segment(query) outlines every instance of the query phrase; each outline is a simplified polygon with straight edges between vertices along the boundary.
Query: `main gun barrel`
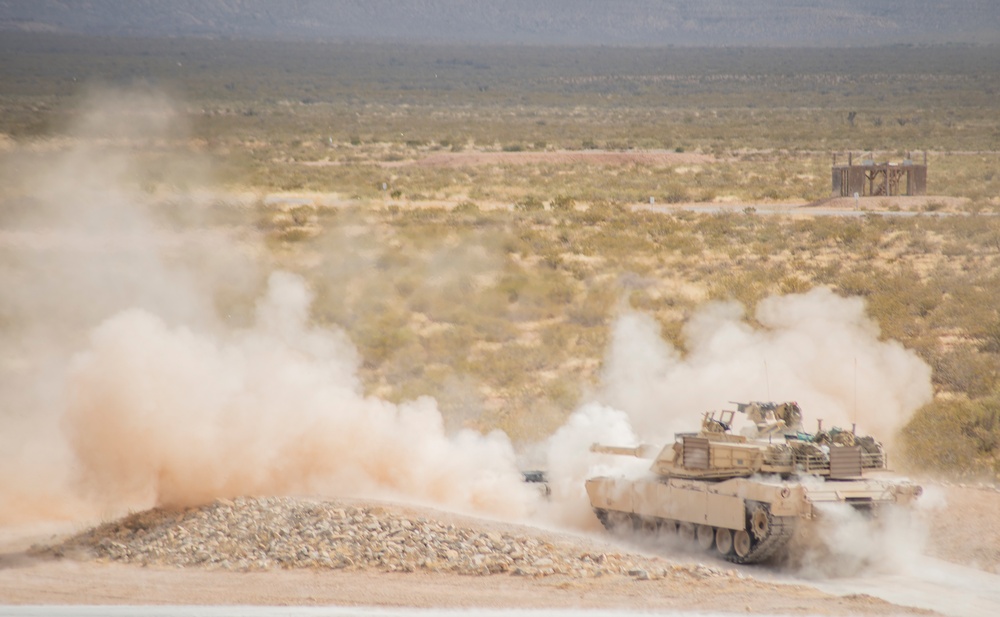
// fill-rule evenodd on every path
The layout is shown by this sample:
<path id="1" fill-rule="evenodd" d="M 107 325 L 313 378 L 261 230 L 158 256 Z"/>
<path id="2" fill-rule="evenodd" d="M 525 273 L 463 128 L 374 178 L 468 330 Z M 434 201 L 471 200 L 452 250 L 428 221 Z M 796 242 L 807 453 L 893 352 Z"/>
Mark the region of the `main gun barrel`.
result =
<path id="1" fill-rule="evenodd" d="M 661 448 L 648 444 L 642 444 L 632 447 L 616 446 L 612 446 L 595 443 L 590 446 L 591 452 L 635 457 L 645 459 L 654 459 Z"/>

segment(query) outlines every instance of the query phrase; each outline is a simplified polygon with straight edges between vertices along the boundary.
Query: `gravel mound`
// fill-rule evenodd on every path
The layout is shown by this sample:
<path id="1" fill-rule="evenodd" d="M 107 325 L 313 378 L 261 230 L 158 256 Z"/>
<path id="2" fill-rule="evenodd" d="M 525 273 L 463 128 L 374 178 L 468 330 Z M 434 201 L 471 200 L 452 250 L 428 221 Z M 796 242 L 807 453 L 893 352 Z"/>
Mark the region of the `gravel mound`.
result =
<path id="1" fill-rule="evenodd" d="M 335 502 L 284 498 L 239 498 L 233 501 L 221 499 L 200 507 L 177 510 L 159 508 L 141 512 L 99 526 L 56 545 L 35 550 L 58 557 L 69 555 L 147 566 L 192 567 L 246 571 L 305 568 L 408 572 L 423 571 L 482 576 L 502 574 L 538 577 L 556 575 L 583 578 L 617 575 L 645 580 L 669 577 L 744 578 L 741 573 L 696 564 L 674 565 L 657 558 L 592 550 L 580 541 L 552 541 L 525 529 L 525 534 L 482 530 L 411 516 L 380 506 L 346 506 Z"/>

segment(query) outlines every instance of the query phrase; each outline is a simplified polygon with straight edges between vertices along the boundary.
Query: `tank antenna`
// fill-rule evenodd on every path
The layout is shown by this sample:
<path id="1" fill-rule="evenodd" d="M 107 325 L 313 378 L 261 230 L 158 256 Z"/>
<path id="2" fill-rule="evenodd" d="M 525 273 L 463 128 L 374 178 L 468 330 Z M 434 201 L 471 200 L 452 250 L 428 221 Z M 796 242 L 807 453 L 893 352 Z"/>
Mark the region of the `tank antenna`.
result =
<path id="1" fill-rule="evenodd" d="M 857 361 L 857 356 L 854 359 L 854 398 L 853 421 L 856 425 L 857 417 L 857 400 L 858 384 Z"/>
<path id="2" fill-rule="evenodd" d="M 771 399 L 769 389 L 769 376 L 768 367 L 766 359 L 764 359 L 765 380 L 767 400 L 770 401 Z"/>

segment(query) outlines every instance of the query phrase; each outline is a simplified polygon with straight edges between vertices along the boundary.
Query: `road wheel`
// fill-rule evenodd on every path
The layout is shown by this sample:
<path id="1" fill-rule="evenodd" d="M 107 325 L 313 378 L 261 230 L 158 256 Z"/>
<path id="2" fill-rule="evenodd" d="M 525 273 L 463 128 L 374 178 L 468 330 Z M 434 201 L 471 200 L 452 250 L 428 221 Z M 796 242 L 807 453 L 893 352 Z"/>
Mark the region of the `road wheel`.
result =
<path id="1" fill-rule="evenodd" d="M 643 518 L 641 521 L 641 532 L 652 535 L 657 535 L 660 530 L 660 520 L 653 518 Z"/>
<path id="2" fill-rule="evenodd" d="M 696 527 L 696 537 L 698 545 L 704 550 L 709 551 L 712 547 L 715 540 L 715 530 L 710 526 L 701 524 Z"/>
<path id="3" fill-rule="evenodd" d="M 633 525 L 630 514 L 618 511 L 607 511 L 605 519 L 605 528 L 619 532 L 632 528 Z"/>
<path id="4" fill-rule="evenodd" d="M 716 529 L 715 538 L 715 545 L 718 552 L 723 555 L 728 555 L 733 548 L 733 534 L 730 530 L 722 528 Z"/>
<path id="5" fill-rule="evenodd" d="M 744 559 L 751 551 L 751 541 L 750 534 L 745 530 L 737 530 L 733 536 L 733 549 L 736 555 Z"/>

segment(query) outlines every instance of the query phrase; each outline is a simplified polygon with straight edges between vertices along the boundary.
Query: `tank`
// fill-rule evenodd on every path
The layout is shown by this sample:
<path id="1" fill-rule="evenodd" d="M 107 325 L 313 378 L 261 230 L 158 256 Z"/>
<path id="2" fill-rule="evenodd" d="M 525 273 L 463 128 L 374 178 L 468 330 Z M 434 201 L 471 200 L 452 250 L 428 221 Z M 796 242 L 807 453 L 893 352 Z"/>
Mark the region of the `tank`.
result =
<path id="1" fill-rule="evenodd" d="M 737 411 L 705 412 L 698 432 L 675 434 L 675 442 L 664 447 L 645 445 L 630 447 L 594 444 L 590 449 L 595 452 L 651 459 L 650 474 L 640 478 L 601 476 L 586 480 L 586 490 L 597 517 L 608 530 L 622 528 L 677 533 L 732 562 L 743 564 L 758 563 L 785 554 L 798 529 L 808 534 L 809 522 L 821 518 L 826 504 L 844 503 L 873 517 L 886 505 L 909 505 L 923 492 L 919 485 L 890 476 L 884 447 L 871 436 L 858 436 L 853 428 L 823 430 L 821 420 L 814 434 L 803 431 L 801 408 L 795 403 L 735 403 Z M 736 413 L 746 414 L 746 427 L 737 434 L 731 430 Z"/>

